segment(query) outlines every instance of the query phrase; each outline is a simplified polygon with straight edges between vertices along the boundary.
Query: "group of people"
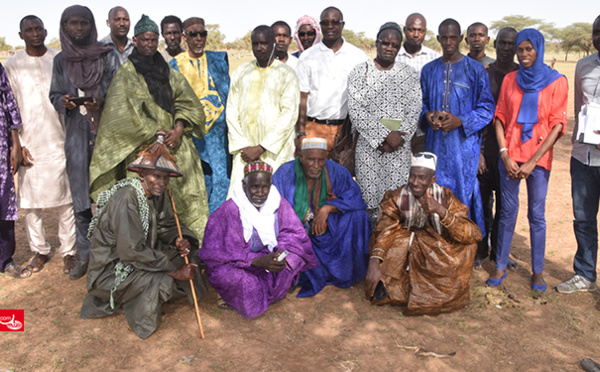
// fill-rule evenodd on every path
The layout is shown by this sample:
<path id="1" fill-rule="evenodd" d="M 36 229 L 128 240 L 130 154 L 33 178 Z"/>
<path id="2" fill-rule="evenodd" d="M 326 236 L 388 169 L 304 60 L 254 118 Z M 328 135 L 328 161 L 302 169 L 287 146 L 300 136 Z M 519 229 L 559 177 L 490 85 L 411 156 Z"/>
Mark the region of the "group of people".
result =
<path id="1" fill-rule="evenodd" d="M 488 258 L 497 263 L 486 284 L 499 287 L 513 262 L 509 256 L 517 213 L 520 180 L 527 182 L 532 254 L 532 290 L 546 291 L 543 271 L 546 230 L 544 212 L 554 142 L 567 131 L 567 79 L 544 63 L 544 37 L 538 30 L 502 28 L 495 39 L 497 61 L 484 54 L 490 40 L 486 26 L 475 22 L 466 31 L 469 55 L 459 52 L 463 36 L 459 22 L 446 18 L 437 29 L 442 55 L 422 45 L 428 29 L 422 14 L 410 14 L 403 28 L 393 21 L 383 24 L 377 34 L 377 55 L 373 60 L 343 38 L 344 16 L 335 6 L 324 9 L 319 20 L 303 15 L 293 30 L 284 20 L 256 27 L 251 34 L 253 59 L 230 74 L 227 52 L 205 51 L 208 32 L 203 18 L 166 16 L 159 25 L 143 14 L 129 40 L 130 18 L 125 8 L 115 7 L 108 13 L 109 36 L 99 41 L 93 14 L 87 7 L 75 5 L 64 10 L 60 25 L 61 53 L 45 46 L 46 31 L 40 17 L 25 16 L 19 26 L 26 48 L 7 60 L 0 76 L 0 270 L 19 279 L 43 270 L 51 249 L 45 238 L 42 209 L 57 208 L 64 273 L 74 280 L 87 274 L 88 293 L 81 310 L 82 318 L 102 317 L 122 310 L 130 326 L 139 337 L 146 338 L 159 326 L 161 303 L 195 292 L 199 299 L 208 291 L 201 270 L 219 295 L 218 305 L 255 318 L 298 286 L 298 297 L 314 296 L 330 284 L 344 289 L 366 278 L 366 294 L 372 303 L 403 305 L 409 314 L 434 314 L 456 310 L 468 304 L 470 272 Z M 556 288 L 563 293 L 595 289 L 598 236 L 596 216 L 600 197 L 600 147 L 575 134 L 571 167 L 577 250 L 574 277 Z M 575 113 L 587 121 L 598 105 L 600 63 L 598 52 L 578 62 L 575 81 Z M 28 243 L 35 256 L 24 268 L 13 261 L 17 206 L 23 211 Z M 353 167 L 340 160 L 339 145 L 344 134 L 349 134 Z M 593 26 L 593 45 L 600 51 L 600 16 Z M 293 38 L 298 44 L 298 53 L 288 53 Z M 158 50 L 159 35 L 165 39 L 165 50 Z M 17 195 L 12 178 L 18 173 Z"/>

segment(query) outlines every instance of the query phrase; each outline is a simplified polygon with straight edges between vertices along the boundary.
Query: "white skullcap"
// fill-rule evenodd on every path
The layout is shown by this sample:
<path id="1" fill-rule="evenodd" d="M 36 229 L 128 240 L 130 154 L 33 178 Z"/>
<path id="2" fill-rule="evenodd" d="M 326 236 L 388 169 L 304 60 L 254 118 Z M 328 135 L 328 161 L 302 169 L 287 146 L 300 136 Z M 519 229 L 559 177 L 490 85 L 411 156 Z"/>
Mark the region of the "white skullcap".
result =
<path id="1" fill-rule="evenodd" d="M 421 152 L 414 155 L 411 167 L 421 167 L 433 170 L 434 172 L 436 169 L 437 159 L 436 155 L 430 152 Z"/>
<path id="2" fill-rule="evenodd" d="M 310 149 L 321 149 L 326 151 L 328 150 L 327 145 L 327 140 L 322 138 L 314 137 L 312 138 L 304 138 L 302 141 L 301 150 Z"/>

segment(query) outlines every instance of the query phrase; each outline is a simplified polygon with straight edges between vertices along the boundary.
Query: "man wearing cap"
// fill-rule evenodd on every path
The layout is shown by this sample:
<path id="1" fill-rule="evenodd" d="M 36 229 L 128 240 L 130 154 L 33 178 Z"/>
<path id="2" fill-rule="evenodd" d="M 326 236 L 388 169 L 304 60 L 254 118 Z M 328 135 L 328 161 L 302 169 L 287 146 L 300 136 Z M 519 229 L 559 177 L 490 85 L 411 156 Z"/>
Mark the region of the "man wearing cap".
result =
<path id="1" fill-rule="evenodd" d="M 199 298 L 207 292 L 199 269 L 197 258 L 198 240 L 194 233 L 181 224 L 181 239 L 169 195 L 165 192 L 171 177 L 182 177 L 182 171 L 176 164 L 176 160 L 162 143 L 165 132 L 159 132 L 157 143 L 140 153 L 138 158 L 127 169 L 139 173 L 139 177 L 123 179 L 99 195 L 96 214 L 90 226 L 91 253 L 87 281 L 88 293 L 84 300 L 80 317 L 86 319 L 114 315 L 121 307 L 129 326 L 138 336 L 144 339 L 154 332 L 160 323 L 162 303 L 188 295 L 191 302 L 192 296 L 189 280 L 194 280 L 194 287 Z M 188 255 L 192 263 L 186 264 L 183 257 Z"/>
<path id="2" fill-rule="evenodd" d="M 191 137 L 203 138 L 205 118 L 202 105 L 182 74 L 172 69 L 157 51 L 159 30 L 157 25 L 144 14 L 135 27 L 133 40 L 136 47 L 127 61 L 119 69 L 112 82 L 107 97 L 95 151 L 90 166 L 90 191 L 92 198 L 96 199 L 99 193 L 107 189 L 118 180 L 133 175 L 127 173 L 127 166 L 135 159 L 139 149 L 153 143 L 156 133 L 160 130 L 166 130 L 165 143 L 171 152 L 177 156 L 180 165 L 186 172 L 185 177 L 174 179 L 172 185 L 173 196 L 177 205 L 181 221 L 201 239 L 208 215 L 208 206 L 201 162 L 193 143 Z"/>
<path id="3" fill-rule="evenodd" d="M 97 32 L 93 15 L 87 7 L 75 5 L 65 9 L 61 17 L 60 30 L 60 39 L 62 51 L 54 58 L 53 69 L 49 97 L 54 107 L 60 116 L 64 116 L 66 168 L 75 217 L 78 262 L 69 274 L 69 278 L 75 280 L 86 274 L 89 255 L 89 242 L 85 237 L 92 217 L 91 204 L 89 192 L 89 168 L 102 111 L 105 96 L 111 81 L 119 65 L 118 58 L 112 47 L 97 41 Z"/>
<path id="4" fill-rule="evenodd" d="M 298 116 L 299 91 L 297 78 L 294 70 L 274 57 L 275 38 L 273 29 L 265 25 L 260 25 L 252 31 L 251 36 L 253 53 L 256 59 L 241 65 L 232 74 L 230 92 L 227 103 L 227 119 L 229 143 L 229 150 L 233 157 L 233 161 L 229 191 L 230 198 L 234 187 L 240 182 L 245 164 L 258 160 L 268 162 L 275 170 L 282 164 L 294 158 L 294 125 Z"/>
<path id="5" fill-rule="evenodd" d="M 371 228 L 365 202 L 363 201 L 360 188 L 346 168 L 327 159 L 327 140 L 322 138 L 304 138 L 302 143 L 299 157 L 281 166 L 273 176 L 273 182 L 283 197 L 289 202 L 308 233 L 320 265 L 302 274 L 298 283 L 302 287 L 297 297 L 306 297 L 314 295 L 321 291 L 324 286 L 331 284 L 341 288 L 346 288 L 362 279 L 365 275 L 368 261 L 368 244 Z"/>
<path id="6" fill-rule="evenodd" d="M 318 265 L 309 239 L 290 204 L 283 198 L 272 184 L 271 179 L 273 170 L 270 165 L 260 161 L 247 164 L 244 169 L 244 179 L 236 184 L 231 198 L 215 211 L 209 218 L 202 247 L 199 253 L 200 259 L 206 264 L 209 281 L 222 298 L 226 305 L 234 309 L 246 318 L 256 317 L 266 311 L 271 304 L 284 298 L 300 273 Z"/>
<path id="7" fill-rule="evenodd" d="M 397 189 L 386 193 L 380 205 L 380 213 L 378 223 L 370 242 L 370 257 L 366 280 L 367 297 L 376 305 L 389 304 L 407 306 L 406 314 L 416 315 L 423 314 L 435 314 L 457 310 L 467 305 L 469 301 L 469 281 L 477 248 L 477 243 L 481 238 L 481 232 L 477 225 L 468 218 L 468 209 L 448 188 L 437 185 L 435 173 L 437 158 L 433 153 L 424 152 L 415 154 L 410 171 L 408 184 Z"/>
<path id="8" fill-rule="evenodd" d="M 209 213 L 214 212 L 226 199 L 230 181 L 231 157 L 228 150 L 227 127 L 225 116 L 225 105 L 229 91 L 229 66 L 227 52 L 204 51 L 207 33 L 203 18 L 192 17 L 183 22 L 184 39 L 188 47 L 187 52 L 180 53 L 169 62 L 172 67 L 183 74 L 199 99 L 202 102 L 206 119 L 204 138 L 191 137 L 202 162 L 209 205 Z"/>

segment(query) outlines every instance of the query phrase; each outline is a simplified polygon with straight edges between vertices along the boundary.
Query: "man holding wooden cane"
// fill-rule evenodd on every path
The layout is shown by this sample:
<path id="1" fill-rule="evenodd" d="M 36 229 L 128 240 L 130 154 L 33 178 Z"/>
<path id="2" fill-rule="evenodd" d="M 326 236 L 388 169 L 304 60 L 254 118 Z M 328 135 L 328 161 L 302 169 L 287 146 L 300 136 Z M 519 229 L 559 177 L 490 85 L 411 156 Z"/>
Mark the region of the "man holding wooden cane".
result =
<path id="1" fill-rule="evenodd" d="M 191 301 L 190 281 L 194 282 L 197 297 L 202 297 L 207 291 L 198 269 L 197 260 L 198 240 L 192 231 L 181 225 L 181 239 L 170 199 L 166 191 L 170 178 L 184 175 L 176 164 L 176 158 L 170 154 L 162 142 L 166 133 L 158 131 L 158 142 L 140 153 L 138 159 L 129 165 L 128 169 L 139 173 L 139 179 L 129 178 L 120 181 L 98 196 L 98 210 L 90 226 L 91 253 L 87 281 L 88 292 L 81 309 L 81 318 L 97 318 L 114 314 L 122 307 L 128 324 L 138 336 L 145 339 L 156 330 L 160 322 L 161 305 L 168 301 L 177 299 L 187 294 Z M 185 263 L 184 256 L 189 256 L 191 263 Z"/>

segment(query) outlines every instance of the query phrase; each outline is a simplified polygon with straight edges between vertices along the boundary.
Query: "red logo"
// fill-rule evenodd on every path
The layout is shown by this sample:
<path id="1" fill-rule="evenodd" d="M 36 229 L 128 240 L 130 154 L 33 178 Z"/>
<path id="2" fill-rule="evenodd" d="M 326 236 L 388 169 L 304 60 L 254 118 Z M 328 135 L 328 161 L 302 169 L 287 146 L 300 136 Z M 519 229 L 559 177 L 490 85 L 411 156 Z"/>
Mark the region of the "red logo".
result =
<path id="1" fill-rule="evenodd" d="M 24 309 L 16 310 L 18 309 L 2 310 L 0 308 L 0 331 L 20 331 L 20 332 L 24 331 Z"/>

